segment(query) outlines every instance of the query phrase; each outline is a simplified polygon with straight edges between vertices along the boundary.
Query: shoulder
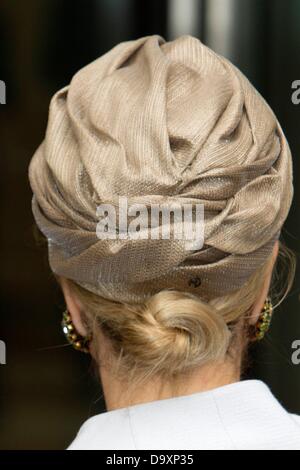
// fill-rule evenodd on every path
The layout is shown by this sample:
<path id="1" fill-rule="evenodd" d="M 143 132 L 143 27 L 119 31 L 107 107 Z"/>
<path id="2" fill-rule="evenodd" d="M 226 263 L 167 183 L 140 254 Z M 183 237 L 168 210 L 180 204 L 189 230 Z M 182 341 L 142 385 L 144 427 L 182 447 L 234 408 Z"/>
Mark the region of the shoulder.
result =
<path id="1" fill-rule="evenodd" d="M 292 420 L 300 427 L 300 415 L 295 414 L 291 413 L 289 414 Z"/>
<path id="2" fill-rule="evenodd" d="M 112 450 L 116 450 L 116 442 L 118 450 L 132 450 L 136 449 L 131 430 L 129 413 L 127 408 L 120 409 L 102 413 L 88 419 L 80 428 L 75 438 L 66 450 L 97 450 L 101 449 Z"/>

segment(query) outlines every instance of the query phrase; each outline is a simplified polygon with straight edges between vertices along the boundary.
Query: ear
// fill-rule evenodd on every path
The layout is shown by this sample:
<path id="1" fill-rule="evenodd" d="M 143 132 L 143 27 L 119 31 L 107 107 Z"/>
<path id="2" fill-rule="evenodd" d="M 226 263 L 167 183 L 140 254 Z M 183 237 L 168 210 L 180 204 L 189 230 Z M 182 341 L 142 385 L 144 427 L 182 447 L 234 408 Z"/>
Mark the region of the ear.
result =
<path id="1" fill-rule="evenodd" d="M 263 308 L 265 300 L 268 295 L 269 290 L 271 281 L 273 268 L 278 254 L 279 248 L 279 241 L 277 240 L 274 245 L 272 257 L 272 261 L 267 275 L 263 284 L 262 291 L 261 289 L 260 294 L 256 302 L 255 302 L 250 321 L 249 320 L 250 325 L 254 325 L 257 322 Z"/>
<path id="2" fill-rule="evenodd" d="M 67 279 L 60 277 L 59 281 L 63 292 L 67 308 L 70 315 L 75 328 L 80 335 L 84 337 L 88 334 L 82 320 L 82 316 L 83 310 L 81 305 L 79 301 L 73 292 Z"/>

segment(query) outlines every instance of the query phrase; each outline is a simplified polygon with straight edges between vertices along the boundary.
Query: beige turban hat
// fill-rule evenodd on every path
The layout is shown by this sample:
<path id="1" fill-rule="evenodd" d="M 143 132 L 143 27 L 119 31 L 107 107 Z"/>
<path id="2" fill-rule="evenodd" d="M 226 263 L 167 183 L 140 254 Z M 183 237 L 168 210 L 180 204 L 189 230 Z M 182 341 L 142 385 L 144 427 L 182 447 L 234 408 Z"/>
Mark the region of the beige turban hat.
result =
<path id="1" fill-rule="evenodd" d="M 206 300 L 226 294 L 241 287 L 249 277 L 269 256 L 289 211 L 293 195 L 292 168 L 290 149 L 278 121 L 270 108 L 241 72 L 226 59 L 216 54 L 195 37 L 185 35 L 169 42 L 159 35 L 152 35 L 119 44 L 76 74 L 69 85 L 57 92 L 51 100 L 48 125 L 44 140 L 31 161 L 29 175 L 33 193 L 33 211 L 37 224 L 48 240 L 50 266 L 54 273 L 71 279 L 89 290 L 107 298 L 127 302 L 139 302 L 166 287 L 196 293 Z M 204 205 L 204 245 L 196 250 L 188 250 L 185 241 L 171 236 L 167 239 L 137 238 L 100 239 L 97 233 L 98 216 L 97 207 L 102 204 L 110 204 L 117 208 L 120 196 L 127 198 L 128 202 L 146 205 L 168 201 Z"/>

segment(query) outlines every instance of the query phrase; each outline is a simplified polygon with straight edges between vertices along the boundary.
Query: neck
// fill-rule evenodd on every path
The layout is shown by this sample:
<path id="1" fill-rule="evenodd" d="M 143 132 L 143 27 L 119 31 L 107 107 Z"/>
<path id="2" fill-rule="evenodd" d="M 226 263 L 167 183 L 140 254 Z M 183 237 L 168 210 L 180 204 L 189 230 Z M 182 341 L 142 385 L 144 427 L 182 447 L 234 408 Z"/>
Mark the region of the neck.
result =
<path id="1" fill-rule="evenodd" d="M 107 411 L 163 399 L 179 396 L 208 391 L 240 380 L 240 367 L 236 364 L 229 362 L 222 363 L 207 365 L 196 370 L 176 384 L 176 392 L 174 392 L 174 384 L 165 383 L 157 379 L 152 379 L 151 382 L 140 387 L 136 387 L 133 392 L 130 392 L 130 396 L 126 396 L 126 385 L 111 375 L 109 369 L 104 366 L 100 366 L 100 375 Z"/>

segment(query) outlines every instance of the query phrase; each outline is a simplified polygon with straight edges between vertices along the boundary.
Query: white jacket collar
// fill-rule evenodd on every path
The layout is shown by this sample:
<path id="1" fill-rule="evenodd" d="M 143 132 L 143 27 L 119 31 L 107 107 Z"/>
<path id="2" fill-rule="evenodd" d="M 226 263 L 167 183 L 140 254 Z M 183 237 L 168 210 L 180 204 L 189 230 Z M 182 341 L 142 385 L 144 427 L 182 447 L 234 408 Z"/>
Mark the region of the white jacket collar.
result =
<path id="1" fill-rule="evenodd" d="M 273 395 L 267 385 L 258 380 L 247 380 L 220 387 L 210 391 L 155 401 L 106 412 L 95 416 L 87 420 L 80 429 L 77 436 L 68 449 L 93 449 L 122 450 L 145 449 L 167 450 L 224 449 L 300 449 L 300 416 L 293 415 L 287 412 Z"/>

